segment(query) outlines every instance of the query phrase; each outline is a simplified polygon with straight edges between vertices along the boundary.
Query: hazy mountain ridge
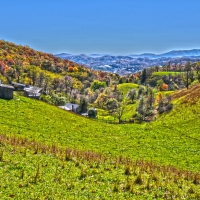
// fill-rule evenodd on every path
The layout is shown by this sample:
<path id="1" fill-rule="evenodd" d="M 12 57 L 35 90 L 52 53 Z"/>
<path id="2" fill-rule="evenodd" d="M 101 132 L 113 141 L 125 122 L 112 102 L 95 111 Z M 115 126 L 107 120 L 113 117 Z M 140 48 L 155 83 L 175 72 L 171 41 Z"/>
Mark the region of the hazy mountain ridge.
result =
<path id="1" fill-rule="evenodd" d="M 189 61 L 193 62 L 200 61 L 200 49 L 195 49 L 191 50 L 185 50 L 171 51 L 161 54 L 156 54 L 146 53 L 137 55 L 133 54 L 123 56 L 119 55 L 118 56 L 114 55 L 102 54 L 93 54 L 87 55 L 85 54 L 75 55 L 64 53 L 54 55 L 63 59 L 68 59 L 77 63 L 82 64 L 90 68 L 97 70 L 101 70 L 118 73 L 122 75 L 127 74 L 133 73 L 143 69 L 143 68 L 155 66 L 155 65 L 162 66 L 166 64 L 170 61 L 173 64 L 185 64 L 185 62 L 189 60 Z"/>

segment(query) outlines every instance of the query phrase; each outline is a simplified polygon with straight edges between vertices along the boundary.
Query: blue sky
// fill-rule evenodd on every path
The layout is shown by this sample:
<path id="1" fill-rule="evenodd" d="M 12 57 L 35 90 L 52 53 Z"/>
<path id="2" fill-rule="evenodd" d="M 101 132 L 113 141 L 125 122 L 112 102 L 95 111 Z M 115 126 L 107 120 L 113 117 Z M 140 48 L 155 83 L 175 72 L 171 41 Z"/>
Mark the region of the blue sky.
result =
<path id="1" fill-rule="evenodd" d="M 13 42 L 17 44 L 27 45 L 37 50 L 55 54 L 63 52 L 76 54 L 83 53 L 89 54 L 92 53 L 108 53 L 117 55 L 134 54 L 147 52 L 156 53 L 162 53 L 170 50 L 189 49 L 200 48 L 200 0 L 117 0 L 35 0 L 31 1 L 25 0 L 0 0 L 0 5 L 1 9 L 0 16 L 0 39 Z"/>

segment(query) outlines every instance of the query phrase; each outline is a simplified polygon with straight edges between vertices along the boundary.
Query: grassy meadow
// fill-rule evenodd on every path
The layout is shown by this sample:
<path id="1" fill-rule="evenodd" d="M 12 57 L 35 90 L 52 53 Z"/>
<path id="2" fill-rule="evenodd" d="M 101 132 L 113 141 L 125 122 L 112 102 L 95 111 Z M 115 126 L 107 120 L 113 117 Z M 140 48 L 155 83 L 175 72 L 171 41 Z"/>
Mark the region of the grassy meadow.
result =
<path id="1" fill-rule="evenodd" d="M 200 140 L 199 136 L 200 128 L 200 113 L 199 90 L 200 86 L 196 85 L 187 90 L 180 91 L 173 94 L 173 99 L 174 107 L 172 111 L 157 117 L 156 121 L 142 124 L 108 124 L 76 115 L 40 101 L 29 99 L 21 96 L 17 96 L 12 100 L 6 100 L 0 99 L 0 175 L 1 179 L 0 194 L 5 200 L 13 197 L 17 199 L 21 199 L 28 196 L 32 199 L 66 199 L 94 199 L 139 199 L 143 198 L 154 199 L 162 199 L 165 197 L 168 199 L 198 199 L 200 196 L 199 185 L 200 177 L 199 173 L 200 169 Z"/>

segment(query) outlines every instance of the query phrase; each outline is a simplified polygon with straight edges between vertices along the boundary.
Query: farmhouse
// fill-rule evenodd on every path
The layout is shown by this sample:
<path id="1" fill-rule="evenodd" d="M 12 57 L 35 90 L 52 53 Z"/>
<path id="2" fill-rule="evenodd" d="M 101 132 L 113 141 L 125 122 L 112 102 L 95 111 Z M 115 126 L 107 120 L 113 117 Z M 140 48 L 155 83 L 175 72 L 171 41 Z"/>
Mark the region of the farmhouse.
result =
<path id="1" fill-rule="evenodd" d="M 0 84 L 0 98 L 7 99 L 13 99 L 13 93 L 14 87 L 12 86 L 1 84 L 1 81 Z"/>
<path id="2" fill-rule="evenodd" d="M 27 97 L 38 99 L 39 99 L 41 94 L 42 88 L 37 87 L 33 86 L 28 86 L 24 88 L 24 95 Z"/>
<path id="3" fill-rule="evenodd" d="M 12 86 L 14 87 L 14 90 L 20 91 L 24 91 L 24 96 L 32 98 L 39 99 L 41 94 L 42 88 L 37 87 L 29 85 L 21 84 L 23 83 L 12 82 Z"/>

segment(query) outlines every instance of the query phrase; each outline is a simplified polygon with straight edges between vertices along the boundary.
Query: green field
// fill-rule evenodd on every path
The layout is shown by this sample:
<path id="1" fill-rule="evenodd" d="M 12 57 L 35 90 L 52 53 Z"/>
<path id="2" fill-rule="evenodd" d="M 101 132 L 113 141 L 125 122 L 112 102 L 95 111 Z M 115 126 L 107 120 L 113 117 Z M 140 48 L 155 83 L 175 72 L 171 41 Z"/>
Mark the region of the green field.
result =
<path id="1" fill-rule="evenodd" d="M 133 162 L 129 160 L 120 158 L 112 159 L 108 159 L 100 155 L 91 152 L 75 151 L 71 149 L 61 149 L 55 146 L 50 147 L 34 142 L 29 142 L 16 137 L 7 139 L 2 135 L 0 135 L 1 146 L 0 159 L 0 191 L 1 199 L 7 199 L 11 198 L 18 199 L 133 199 L 155 199 L 153 198 L 162 199 L 166 197 L 173 199 L 186 198 L 192 199 L 200 197 L 200 190 L 198 184 L 197 174 L 186 171 L 176 169 L 172 167 L 161 167 L 151 162 L 147 163 L 142 161 Z"/>
<path id="2" fill-rule="evenodd" d="M 200 157 L 198 156 L 199 150 L 199 136 L 200 110 L 199 103 L 194 105 L 180 104 L 178 101 L 174 106 L 173 111 L 158 118 L 155 122 L 144 124 L 126 124 L 116 125 L 108 124 L 76 115 L 45 103 L 20 96 L 20 100 L 0 100 L 0 107 L 1 111 L 0 115 L 1 123 L 0 129 L 1 133 L 11 136 L 16 135 L 48 144 L 66 147 L 66 146 L 77 149 L 90 150 L 97 152 L 101 152 L 106 155 L 122 155 L 134 159 L 154 160 L 163 164 L 172 164 L 181 168 L 189 169 L 194 171 L 199 169 Z"/>
<path id="3" fill-rule="evenodd" d="M 195 102 L 189 99 L 190 93 L 194 95 L 191 88 L 187 93 L 177 94 L 174 100 L 174 107 L 172 111 L 157 118 L 155 122 L 140 124 L 128 124 L 112 125 L 82 117 L 60 109 L 42 102 L 18 96 L 13 100 L 4 100 L 0 99 L 0 127 L 1 137 L 6 135 L 9 139 L 1 139 L 0 152 L 0 172 L 1 180 L 0 195 L 7 199 L 12 196 L 17 199 L 21 199 L 29 195 L 31 199 L 54 199 L 59 199 L 67 195 L 72 199 L 126 199 L 130 198 L 141 199 L 141 197 L 151 199 L 159 198 L 163 199 L 165 194 L 172 199 L 198 199 L 200 195 L 198 187 L 200 177 L 198 173 L 200 168 L 200 140 L 199 136 L 200 128 L 200 103 L 197 98 Z M 81 155 L 90 150 L 96 156 L 98 152 L 104 157 L 103 162 L 101 155 L 98 161 L 99 165 L 96 171 L 95 167 L 98 160 L 92 160 L 93 155 L 88 157 Z M 153 169 L 147 164 L 140 164 L 136 167 L 132 162 L 137 160 L 152 163 L 152 165 L 165 166 L 166 171 L 161 167 Z M 80 156 L 69 154 L 70 159 L 67 159 L 63 149 L 70 148 L 80 152 Z M 25 138 L 29 141 L 34 141 L 32 146 L 30 142 L 26 145 L 27 140 L 17 143 L 15 138 Z M 43 150 L 40 144 L 55 149 L 50 151 Z M 129 159 L 124 163 L 120 161 L 115 162 L 120 157 Z M 142 184 L 136 182 L 138 176 L 142 176 Z M 125 169 L 130 168 L 130 176 L 126 176 Z M 174 172 L 169 170 L 168 166 L 173 166 Z M 153 177 L 156 174 L 158 181 L 157 183 Z M 55 151 L 56 147 L 62 150 Z M 150 190 L 147 182 L 150 182 Z M 21 179 L 23 173 L 25 178 Z M 187 173 L 181 170 L 188 170 Z M 48 188 L 52 189 L 47 193 Z M 199 91 L 198 86 L 195 91 Z"/>
<path id="4" fill-rule="evenodd" d="M 165 76 L 169 75 L 173 75 L 171 76 L 176 75 L 178 75 L 182 73 L 180 72 L 173 72 L 167 71 L 164 71 L 160 72 L 154 72 L 153 71 L 152 76 L 162 76 L 167 75 Z"/>
<path id="5" fill-rule="evenodd" d="M 124 84 L 119 84 L 118 86 L 118 90 L 124 94 L 125 97 L 126 95 L 130 89 L 138 89 L 139 87 L 139 85 L 138 84 L 130 83 L 122 83 Z"/>

